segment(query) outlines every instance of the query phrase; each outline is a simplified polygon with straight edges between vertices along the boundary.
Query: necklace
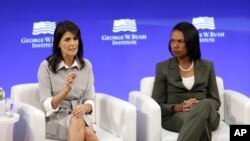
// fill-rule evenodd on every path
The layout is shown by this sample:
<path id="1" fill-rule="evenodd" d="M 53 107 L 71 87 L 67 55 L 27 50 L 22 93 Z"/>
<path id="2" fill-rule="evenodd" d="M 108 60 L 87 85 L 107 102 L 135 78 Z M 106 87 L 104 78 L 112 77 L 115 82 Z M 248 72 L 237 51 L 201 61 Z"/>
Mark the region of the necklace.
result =
<path id="1" fill-rule="evenodd" d="M 191 66 L 187 69 L 182 68 L 180 64 L 178 64 L 179 68 L 183 71 L 186 72 L 190 71 L 193 67 L 194 62 L 192 60 L 192 62 Z"/>

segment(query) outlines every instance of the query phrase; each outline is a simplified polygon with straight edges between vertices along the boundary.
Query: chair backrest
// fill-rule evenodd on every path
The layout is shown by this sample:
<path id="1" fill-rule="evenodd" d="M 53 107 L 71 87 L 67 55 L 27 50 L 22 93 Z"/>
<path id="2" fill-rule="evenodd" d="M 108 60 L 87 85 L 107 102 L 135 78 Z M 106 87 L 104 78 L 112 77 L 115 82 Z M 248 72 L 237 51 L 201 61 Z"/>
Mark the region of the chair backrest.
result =
<path id="1" fill-rule="evenodd" d="M 155 78 L 154 76 L 151 76 L 147 77 L 143 77 L 145 78 L 141 79 L 140 86 L 140 91 L 141 93 L 151 97 L 152 95 L 153 87 Z M 221 106 L 219 110 L 220 116 L 222 121 L 223 119 L 224 121 L 224 86 L 222 78 L 218 76 L 216 76 L 216 79 L 219 93 L 221 102 Z"/>
<path id="2" fill-rule="evenodd" d="M 38 83 L 27 83 L 25 84 L 21 84 L 15 85 L 11 87 L 11 96 L 14 97 L 15 102 L 16 101 L 18 101 L 32 105 L 38 108 L 38 109 L 42 109 L 41 108 L 39 97 L 38 87 Z"/>

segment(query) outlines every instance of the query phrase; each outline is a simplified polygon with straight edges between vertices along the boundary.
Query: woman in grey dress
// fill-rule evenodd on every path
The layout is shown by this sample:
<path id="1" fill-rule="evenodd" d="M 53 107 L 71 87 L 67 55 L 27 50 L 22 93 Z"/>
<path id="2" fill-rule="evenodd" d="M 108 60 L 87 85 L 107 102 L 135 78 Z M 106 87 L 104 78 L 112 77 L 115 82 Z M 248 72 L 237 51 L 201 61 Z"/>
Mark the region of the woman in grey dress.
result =
<path id="1" fill-rule="evenodd" d="M 77 25 L 69 21 L 64 21 L 57 24 L 54 34 L 53 50 L 52 55 L 43 60 L 39 67 L 38 74 L 40 101 L 43 109 L 46 115 L 46 138 L 52 139 L 74 141 L 94 141 L 98 140 L 96 135 L 92 127 L 91 121 L 88 117 L 94 107 L 94 91 L 93 86 L 94 80 L 91 63 L 87 59 L 83 59 L 83 45 L 80 30 Z"/>

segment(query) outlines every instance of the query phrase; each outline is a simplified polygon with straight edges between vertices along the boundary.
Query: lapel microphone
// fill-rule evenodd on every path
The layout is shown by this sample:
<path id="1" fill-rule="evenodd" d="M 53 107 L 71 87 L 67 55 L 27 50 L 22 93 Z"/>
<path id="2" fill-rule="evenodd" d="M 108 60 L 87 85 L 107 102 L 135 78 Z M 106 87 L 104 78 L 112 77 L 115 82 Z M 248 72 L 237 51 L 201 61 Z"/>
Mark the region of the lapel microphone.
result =
<path id="1" fill-rule="evenodd" d="M 182 82 L 182 78 L 180 77 L 178 77 L 177 80 L 178 81 Z"/>

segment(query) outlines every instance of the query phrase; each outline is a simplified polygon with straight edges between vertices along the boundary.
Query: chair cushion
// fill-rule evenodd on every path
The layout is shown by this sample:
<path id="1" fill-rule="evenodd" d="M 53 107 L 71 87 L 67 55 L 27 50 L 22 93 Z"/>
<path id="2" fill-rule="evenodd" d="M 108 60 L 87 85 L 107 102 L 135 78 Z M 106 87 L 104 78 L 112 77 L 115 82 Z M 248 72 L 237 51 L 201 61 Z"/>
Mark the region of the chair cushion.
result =
<path id="1" fill-rule="evenodd" d="M 230 126 L 225 123 L 224 121 L 220 121 L 220 125 L 219 126 L 216 130 L 212 132 L 212 141 L 229 141 L 230 139 L 229 132 L 230 134 Z"/>
<path id="2" fill-rule="evenodd" d="M 162 136 L 162 141 L 177 141 L 178 133 L 166 130 L 162 128 L 162 129 L 161 133 L 162 131 L 161 138 Z"/>
<path id="3" fill-rule="evenodd" d="M 220 125 L 219 125 L 218 129 L 212 132 L 212 141 L 229 141 L 229 125 L 227 125 L 224 121 L 220 121 Z M 162 128 L 162 132 L 161 137 L 162 135 L 162 141 L 176 141 L 178 136 L 178 133 L 169 131 Z"/>
<path id="4" fill-rule="evenodd" d="M 100 139 L 102 141 L 121 141 L 123 140 L 119 138 L 105 130 L 101 128 L 95 124 L 94 123 L 93 127 L 97 135 L 98 139 Z"/>

